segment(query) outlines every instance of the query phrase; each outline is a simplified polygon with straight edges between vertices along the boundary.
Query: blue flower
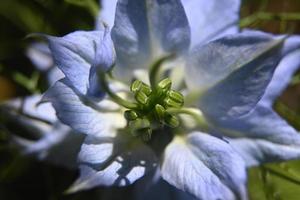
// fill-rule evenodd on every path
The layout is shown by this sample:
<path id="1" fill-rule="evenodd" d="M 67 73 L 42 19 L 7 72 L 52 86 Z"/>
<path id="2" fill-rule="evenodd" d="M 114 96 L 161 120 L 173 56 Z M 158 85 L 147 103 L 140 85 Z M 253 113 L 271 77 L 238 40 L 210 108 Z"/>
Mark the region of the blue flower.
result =
<path id="1" fill-rule="evenodd" d="M 54 110 L 50 103 L 37 106 L 41 99 L 41 95 L 34 95 L 28 97 L 13 99 L 1 105 L 0 112 L 6 116 L 5 121 L 9 124 L 11 123 L 22 129 L 21 135 L 15 134 L 11 135 L 12 140 L 11 141 L 18 148 L 21 150 L 22 154 L 33 156 L 40 160 L 46 161 L 53 164 L 73 169 L 77 168 L 76 158 L 85 135 L 74 134 L 69 127 L 62 124 L 56 118 Z M 14 127 L 7 125 L 7 129 L 14 131 Z"/>
<path id="2" fill-rule="evenodd" d="M 16 148 L 20 149 L 22 154 L 32 156 L 40 160 L 48 162 L 55 165 L 62 166 L 72 169 L 78 169 L 77 156 L 84 138 L 84 135 L 76 134 L 67 126 L 62 124 L 56 117 L 54 108 L 49 104 L 38 104 L 43 96 L 39 94 L 35 94 L 31 96 L 16 98 L 0 104 L 0 112 L 6 116 L 4 125 L 8 130 L 12 132 L 11 141 Z M 47 77 L 48 83 L 50 85 L 54 84 L 55 82 L 64 77 L 63 73 L 54 65 L 51 53 L 46 43 L 33 43 L 27 48 L 26 53 L 29 58 L 37 69 Z M 15 127 L 10 127 L 10 122 L 23 130 L 21 135 L 15 134 Z"/>
<path id="3" fill-rule="evenodd" d="M 101 25 L 97 31 L 79 31 L 60 37 L 46 36 L 55 62 L 66 76 L 46 92 L 42 101 L 50 101 L 55 109 L 60 120 L 77 131 L 87 135 L 79 153 L 80 177 L 68 191 L 72 192 L 87 189 L 100 185 L 109 186 L 113 185 L 124 186 L 131 184 L 146 174 L 155 172 L 172 185 L 200 199 L 210 200 L 221 199 L 247 199 L 246 182 L 246 168 L 263 163 L 300 158 L 300 135 L 272 110 L 273 101 L 287 85 L 289 78 L 299 65 L 299 54 L 300 40 L 298 36 L 276 36 L 256 31 L 245 31 L 239 34 L 236 24 L 238 17 L 239 1 L 208 1 L 191 0 L 187 1 L 171 0 L 118 0 L 115 11 L 104 9 L 102 19 L 106 20 L 108 24 Z M 113 8 L 115 4 L 104 1 L 104 5 Z"/>

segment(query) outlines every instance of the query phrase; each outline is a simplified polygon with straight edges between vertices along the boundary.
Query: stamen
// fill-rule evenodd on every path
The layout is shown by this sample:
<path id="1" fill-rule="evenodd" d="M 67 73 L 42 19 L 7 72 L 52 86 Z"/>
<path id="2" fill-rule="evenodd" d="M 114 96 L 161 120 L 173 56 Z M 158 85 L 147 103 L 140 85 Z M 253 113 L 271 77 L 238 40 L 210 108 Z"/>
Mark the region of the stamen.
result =
<path id="1" fill-rule="evenodd" d="M 163 57 L 156 61 L 150 68 L 149 78 L 150 82 L 152 88 L 155 88 L 160 78 L 160 74 L 159 72 L 161 68 L 164 65 L 162 65 L 165 61 L 173 59 L 175 56 L 175 54 L 170 54 L 170 55 Z"/>
<path id="2" fill-rule="evenodd" d="M 155 87 L 151 87 L 141 81 L 136 80 L 131 84 L 130 88 L 134 95 L 134 97 L 137 103 L 137 108 L 125 111 L 124 116 L 128 121 L 128 125 L 131 131 L 132 135 L 136 136 L 140 136 L 143 140 L 147 140 L 151 139 L 152 130 L 163 127 L 164 125 L 173 128 L 179 127 L 179 119 L 173 114 L 168 113 L 165 109 L 171 108 L 175 108 L 179 109 L 183 106 L 184 100 L 183 96 L 178 92 L 171 89 L 172 82 L 169 78 L 165 78 L 158 83 Z"/>
<path id="3" fill-rule="evenodd" d="M 180 108 L 182 109 L 174 108 L 170 108 L 165 111 L 169 112 L 167 113 L 179 115 L 180 114 L 185 114 L 190 116 L 196 121 L 198 126 L 204 130 L 208 130 L 208 123 L 204 117 L 200 114 L 196 112 L 195 112 L 193 108 Z"/>
<path id="4" fill-rule="evenodd" d="M 137 104 L 127 101 L 116 94 L 110 90 L 106 77 L 106 73 L 98 73 L 100 81 L 102 88 L 110 97 L 114 102 L 126 108 L 131 109 L 135 109 L 137 108 Z"/>

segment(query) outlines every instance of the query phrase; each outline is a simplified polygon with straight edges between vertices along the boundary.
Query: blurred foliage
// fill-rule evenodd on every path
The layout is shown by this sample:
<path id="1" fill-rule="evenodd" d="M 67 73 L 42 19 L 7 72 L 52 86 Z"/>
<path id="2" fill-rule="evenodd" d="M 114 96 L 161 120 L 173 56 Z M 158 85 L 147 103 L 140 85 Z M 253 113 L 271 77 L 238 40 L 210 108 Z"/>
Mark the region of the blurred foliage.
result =
<path id="1" fill-rule="evenodd" d="M 298 200 L 300 196 L 300 161 L 290 161 L 277 164 L 268 164 L 258 167 L 253 168 L 249 170 L 249 177 L 248 184 L 250 199 L 253 200 Z M 246 0 L 242 8 L 240 26 L 243 28 L 253 28 L 275 33 L 281 33 L 300 34 L 300 1 L 290 0 Z M 300 73 L 297 73 L 291 81 L 290 85 L 277 101 L 274 106 L 277 112 L 289 122 L 294 127 L 298 130 L 300 130 Z"/>
<path id="2" fill-rule="evenodd" d="M 24 38 L 31 33 L 40 32 L 55 35 L 63 35 L 78 29 L 89 30 L 93 29 L 99 6 L 97 0 L 1 0 L 0 7 L 0 101 L 19 96 L 23 96 L 44 91 L 46 79 L 43 74 L 36 71 L 33 65 L 25 55 L 26 47 L 33 41 Z M 50 165 L 46 163 L 42 163 L 21 155 L 9 143 L 9 130 L 2 126 L 5 116 L 0 116 L 0 200 L 12 200 L 25 199 L 36 200 L 47 199 L 51 200 L 110 199 L 124 199 L 124 191 L 127 199 L 131 199 L 129 194 L 132 188 L 100 188 L 72 195 L 64 195 L 63 193 L 78 175 L 77 171 L 68 170 Z M 251 200 L 298 200 L 300 195 L 300 160 L 275 164 L 270 164 L 250 169 L 248 183 Z M 240 25 L 243 28 L 254 28 L 275 33 L 300 33 L 300 1 L 294 0 L 243 0 Z M 300 131 L 300 72 L 293 79 L 290 86 L 274 105 L 277 112 L 296 128 Z"/>
<path id="3" fill-rule="evenodd" d="M 25 84 L 27 82 L 26 77 L 36 78 L 33 65 L 24 54 L 26 48 L 32 41 L 29 39 L 25 39 L 28 34 L 37 32 L 55 35 L 63 35 L 79 29 L 88 30 L 93 29 L 95 18 L 99 9 L 99 6 L 96 0 L 12 0 L 1 0 L 0 5 L 0 74 L 0 92 L 1 96 L 0 101 L 10 97 L 30 94 L 33 90 L 32 86 Z M 5 92 L 8 91 L 2 85 L 9 85 L 9 93 Z"/>

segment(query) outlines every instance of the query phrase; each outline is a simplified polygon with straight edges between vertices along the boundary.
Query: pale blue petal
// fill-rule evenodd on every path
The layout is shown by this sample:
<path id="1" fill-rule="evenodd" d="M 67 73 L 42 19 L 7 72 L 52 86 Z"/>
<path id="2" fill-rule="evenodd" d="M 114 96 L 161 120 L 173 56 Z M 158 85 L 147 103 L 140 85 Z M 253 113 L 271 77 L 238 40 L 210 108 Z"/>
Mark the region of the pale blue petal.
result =
<path id="1" fill-rule="evenodd" d="M 3 122 L 3 126 L 8 130 L 11 130 L 14 134 L 17 126 L 17 134 L 21 132 L 19 132 L 20 128 L 23 137 L 38 139 L 44 136 L 45 133 L 51 130 L 52 123 L 55 123 L 56 119 L 55 113 L 53 109 L 50 104 L 45 104 L 41 107 L 37 107 L 36 105 L 40 100 L 41 96 L 36 96 L 21 98 L 14 99 L 3 103 L 0 107 L 0 114 L 5 117 Z M 49 107 L 50 109 L 49 116 L 47 116 L 47 111 Z M 41 108 L 46 108 L 44 113 Z M 10 124 L 15 124 L 16 126 L 10 126 Z M 28 143 L 31 144 L 31 142 Z"/>
<path id="2" fill-rule="evenodd" d="M 49 86 L 51 86 L 59 80 L 65 77 L 62 71 L 56 66 L 52 67 L 47 73 L 48 74 L 46 74 Z"/>
<path id="3" fill-rule="evenodd" d="M 72 169 L 77 169 L 78 167 L 77 160 L 77 156 L 84 138 L 84 135 L 71 132 L 70 128 L 59 123 L 57 123 L 51 130 L 45 133 L 43 137 L 36 141 L 16 137 L 14 140 L 23 150 L 22 151 L 24 154 L 29 155 L 36 157 L 40 160 L 42 160 L 54 165 L 66 167 Z M 30 143 L 24 143 L 25 140 L 30 141 Z"/>
<path id="4" fill-rule="evenodd" d="M 290 53 L 283 58 L 279 64 L 275 72 L 270 84 L 268 86 L 265 93 L 260 102 L 260 104 L 264 104 L 266 106 L 271 106 L 276 98 L 284 91 L 290 82 L 291 79 L 293 75 L 300 67 L 300 49 Z"/>
<path id="5" fill-rule="evenodd" d="M 55 66 L 50 50 L 46 43 L 39 42 L 41 43 L 34 43 L 29 46 L 26 51 L 27 56 L 38 70 L 42 72 L 46 75 L 49 85 L 52 85 L 57 81 L 64 77 L 63 73 Z"/>
<path id="6" fill-rule="evenodd" d="M 62 122 L 68 125 L 78 132 L 90 135 L 106 136 L 110 136 L 114 135 L 117 128 L 122 128 L 126 125 L 125 120 L 122 113 L 116 112 L 100 112 L 104 108 L 109 109 L 109 107 L 103 103 L 105 103 L 103 100 L 99 105 L 83 96 L 74 88 L 68 80 L 64 79 L 59 81 L 52 87 L 48 90 L 44 96 L 43 101 L 50 101 L 55 109 L 58 117 Z"/>
<path id="7" fill-rule="evenodd" d="M 274 39 L 279 39 L 286 38 L 284 42 L 283 49 L 282 48 L 283 55 L 285 55 L 300 48 L 300 36 L 298 35 L 277 35 L 265 32 L 262 32 L 258 30 L 247 29 L 243 29 L 242 32 L 244 34 L 252 35 L 253 36 L 257 36 L 259 37 L 263 35 L 267 37 L 271 37 Z"/>
<path id="8" fill-rule="evenodd" d="M 101 9 L 99 17 L 100 20 L 104 22 L 111 28 L 113 27 L 114 23 L 115 15 L 117 0 L 101 0 Z M 97 25 L 98 27 L 98 24 Z"/>
<path id="9" fill-rule="evenodd" d="M 238 32 L 238 26 L 240 6 L 240 0 L 185 0 L 181 0 L 185 10 L 191 29 L 191 42 L 192 46 L 209 42 L 210 40 L 222 37 L 229 34 L 233 34 Z"/>
<path id="10" fill-rule="evenodd" d="M 117 56 L 117 70 L 123 70 L 121 76 L 122 74 L 124 79 L 124 70 L 127 70 L 127 75 L 129 76 L 133 69 L 149 67 L 151 63 L 167 53 L 175 53 L 184 51 L 189 47 L 190 39 L 190 30 L 184 10 L 179 0 L 119 0 L 117 4 L 115 22 L 112 31 L 112 36 L 116 50 Z"/>
<path id="11" fill-rule="evenodd" d="M 46 121 L 50 123 L 52 123 L 56 122 L 57 118 L 56 119 L 55 111 L 51 105 L 51 104 L 47 103 L 39 105 L 38 104 L 41 100 L 42 99 L 42 95 L 32 95 L 34 96 L 29 96 L 22 98 L 17 98 L 9 101 L 2 104 L 3 107 L 7 107 L 11 113 L 15 112 L 15 113 L 19 114 L 20 117 L 28 118 L 29 120 L 34 118 Z"/>
<path id="12" fill-rule="evenodd" d="M 93 61 L 92 66 L 90 70 L 89 81 L 90 86 L 89 84 L 88 96 L 97 98 L 101 99 L 104 95 L 104 92 L 102 92 L 101 83 L 99 79 L 99 73 L 108 71 L 113 65 L 115 61 L 115 54 L 113 45 L 110 34 L 110 31 L 108 27 L 104 27 L 103 32 L 104 30 L 104 32 L 101 44 L 97 47 L 96 51 L 95 58 Z"/>
<path id="13" fill-rule="evenodd" d="M 105 30 L 102 31 L 93 31 L 87 32 L 83 31 L 79 31 L 71 33 L 63 37 L 46 36 L 48 40 L 50 49 L 54 59 L 56 65 L 62 70 L 65 75 L 67 79 L 69 79 L 73 86 L 82 93 L 85 94 L 88 92 L 90 83 L 89 81 L 90 71 L 91 66 L 94 65 L 99 66 L 95 62 L 95 58 L 102 53 L 96 50 L 104 50 L 103 55 L 106 54 L 113 53 L 113 49 L 111 44 L 104 45 L 105 47 L 109 47 L 109 49 L 103 49 L 103 43 L 107 41 L 104 36 L 107 35 Z M 99 60 L 103 63 L 112 63 L 115 61 L 107 60 Z M 109 66 L 104 66 L 105 71 Z M 112 56 L 106 58 L 109 59 L 114 57 Z"/>
<path id="14" fill-rule="evenodd" d="M 51 56 L 51 53 L 46 43 L 32 43 L 26 50 L 26 54 L 27 56 L 38 70 L 45 71 L 46 71 L 53 67 L 54 65 L 53 60 Z"/>
<path id="15" fill-rule="evenodd" d="M 238 138 L 240 139 L 228 139 L 230 144 L 244 159 L 247 165 L 247 167 L 251 167 L 270 162 L 278 162 L 291 160 L 300 159 L 300 146 L 291 144 L 292 145 L 287 145 L 279 143 L 274 143 L 270 141 L 261 139 Z"/>
<path id="16" fill-rule="evenodd" d="M 23 99 L 19 98 L 6 103 L 5 105 L 1 106 L 1 114 L 5 114 L 7 121 L 22 129 L 20 135 L 15 134 L 13 128 L 12 133 L 13 133 L 11 142 L 18 148 L 20 149 L 21 153 L 35 157 L 40 160 L 43 160 L 56 165 L 76 169 L 76 156 L 79 151 L 80 144 L 83 142 L 83 135 L 71 133 L 69 128 L 63 125 L 58 122 L 53 108 L 50 103 L 38 105 L 41 99 L 41 95 L 35 95 L 27 97 Z M 7 126 L 8 131 L 13 127 Z"/>
<path id="17" fill-rule="evenodd" d="M 126 137 L 125 133 L 121 133 L 118 137 L 97 137 L 88 136 L 83 144 L 79 155 L 80 171 L 80 176 L 68 191 L 73 192 L 89 189 L 98 186 L 126 186 L 134 182 L 145 174 L 155 169 L 157 165 L 157 160 L 153 151 L 139 140 L 138 141 L 130 136 Z"/>
<path id="18" fill-rule="evenodd" d="M 228 139 L 233 146 L 245 159 L 248 166 L 256 165 L 268 162 L 276 162 L 300 158 L 300 134 L 283 119 L 269 107 L 265 107 L 259 104 L 255 108 L 255 109 L 246 115 L 234 120 L 226 121 L 222 122 L 222 131 L 224 135 L 237 137 L 237 139 Z"/>
<path id="19" fill-rule="evenodd" d="M 191 90 L 195 90 L 202 93 L 199 99 L 198 106 L 208 119 L 214 122 L 216 121 L 239 116 L 249 112 L 258 102 L 264 93 L 266 88 L 281 57 L 281 47 L 284 40 L 274 40 L 270 37 L 263 34 L 254 36 L 246 34 L 237 34 L 239 35 L 230 36 L 220 39 L 198 48 L 192 53 L 186 67 L 186 80 L 188 85 Z"/>
<path id="20" fill-rule="evenodd" d="M 228 200 L 238 198 L 243 199 L 247 199 L 246 190 L 246 173 L 245 164 L 241 157 L 225 142 L 212 136 L 198 132 L 195 132 L 188 135 L 187 142 L 180 138 L 177 138 L 168 145 L 165 151 L 164 158 L 161 169 L 162 177 L 168 182 L 178 188 L 194 195 L 198 198 L 207 200 L 224 199 Z"/>

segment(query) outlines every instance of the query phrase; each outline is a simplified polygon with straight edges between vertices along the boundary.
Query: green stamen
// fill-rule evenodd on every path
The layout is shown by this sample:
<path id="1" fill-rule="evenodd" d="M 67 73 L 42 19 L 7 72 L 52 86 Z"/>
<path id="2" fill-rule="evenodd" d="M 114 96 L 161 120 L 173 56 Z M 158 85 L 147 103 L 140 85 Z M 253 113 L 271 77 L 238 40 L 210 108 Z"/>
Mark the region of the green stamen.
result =
<path id="1" fill-rule="evenodd" d="M 155 88 L 156 84 L 157 84 L 159 79 L 160 79 L 160 74 L 159 72 L 161 68 L 163 63 L 174 58 L 175 56 L 175 54 L 170 54 L 170 55 L 163 57 L 158 60 L 154 63 L 153 64 L 150 68 L 149 78 L 150 82 L 152 88 Z"/>
<path id="2" fill-rule="evenodd" d="M 108 83 L 107 78 L 105 73 L 98 73 L 99 77 L 102 88 L 110 97 L 114 102 L 126 108 L 131 109 L 136 109 L 137 107 L 138 106 L 134 103 L 129 102 L 117 95 L 113 92 L 110 89 Z"/>
<path id="3" fill-rule="evenodd" d="M 103 90 L 106 92 L 113 101 L 128 109 L 124 112 L 124 116 L 127 121 L 127 127 L 132 136 L 141 138 L 144 141 L 150 141 L 154 130 L 161 129 L 165 127 L 176 128 L 180 125 L 181 120 L 179 119 L 179 115 L 184 114 L 192 116 L 199 126 L 206 128 L 208 127 L 207 123 L 203 117 L 191 109 L 183 107 L 184 103 L 184 96 L 179 92 L 171 89 L 172 85 L 172 79 L 166 78 L 159 81 L 160 76 L 159 76 L 158 72 L 163 62 L 164 62 L 172 57 L 168 56 L 161 59 L 155 63 L 152 67 L 149 75 L 151 86 L 139 80 L 135 80 L 130 86 L 130 90 L 133 94 L 133 102 L 125 100 L 110 90 L 107 80 L 107 77 L 105 73 L 100 73 L 99 76 Z"/>

